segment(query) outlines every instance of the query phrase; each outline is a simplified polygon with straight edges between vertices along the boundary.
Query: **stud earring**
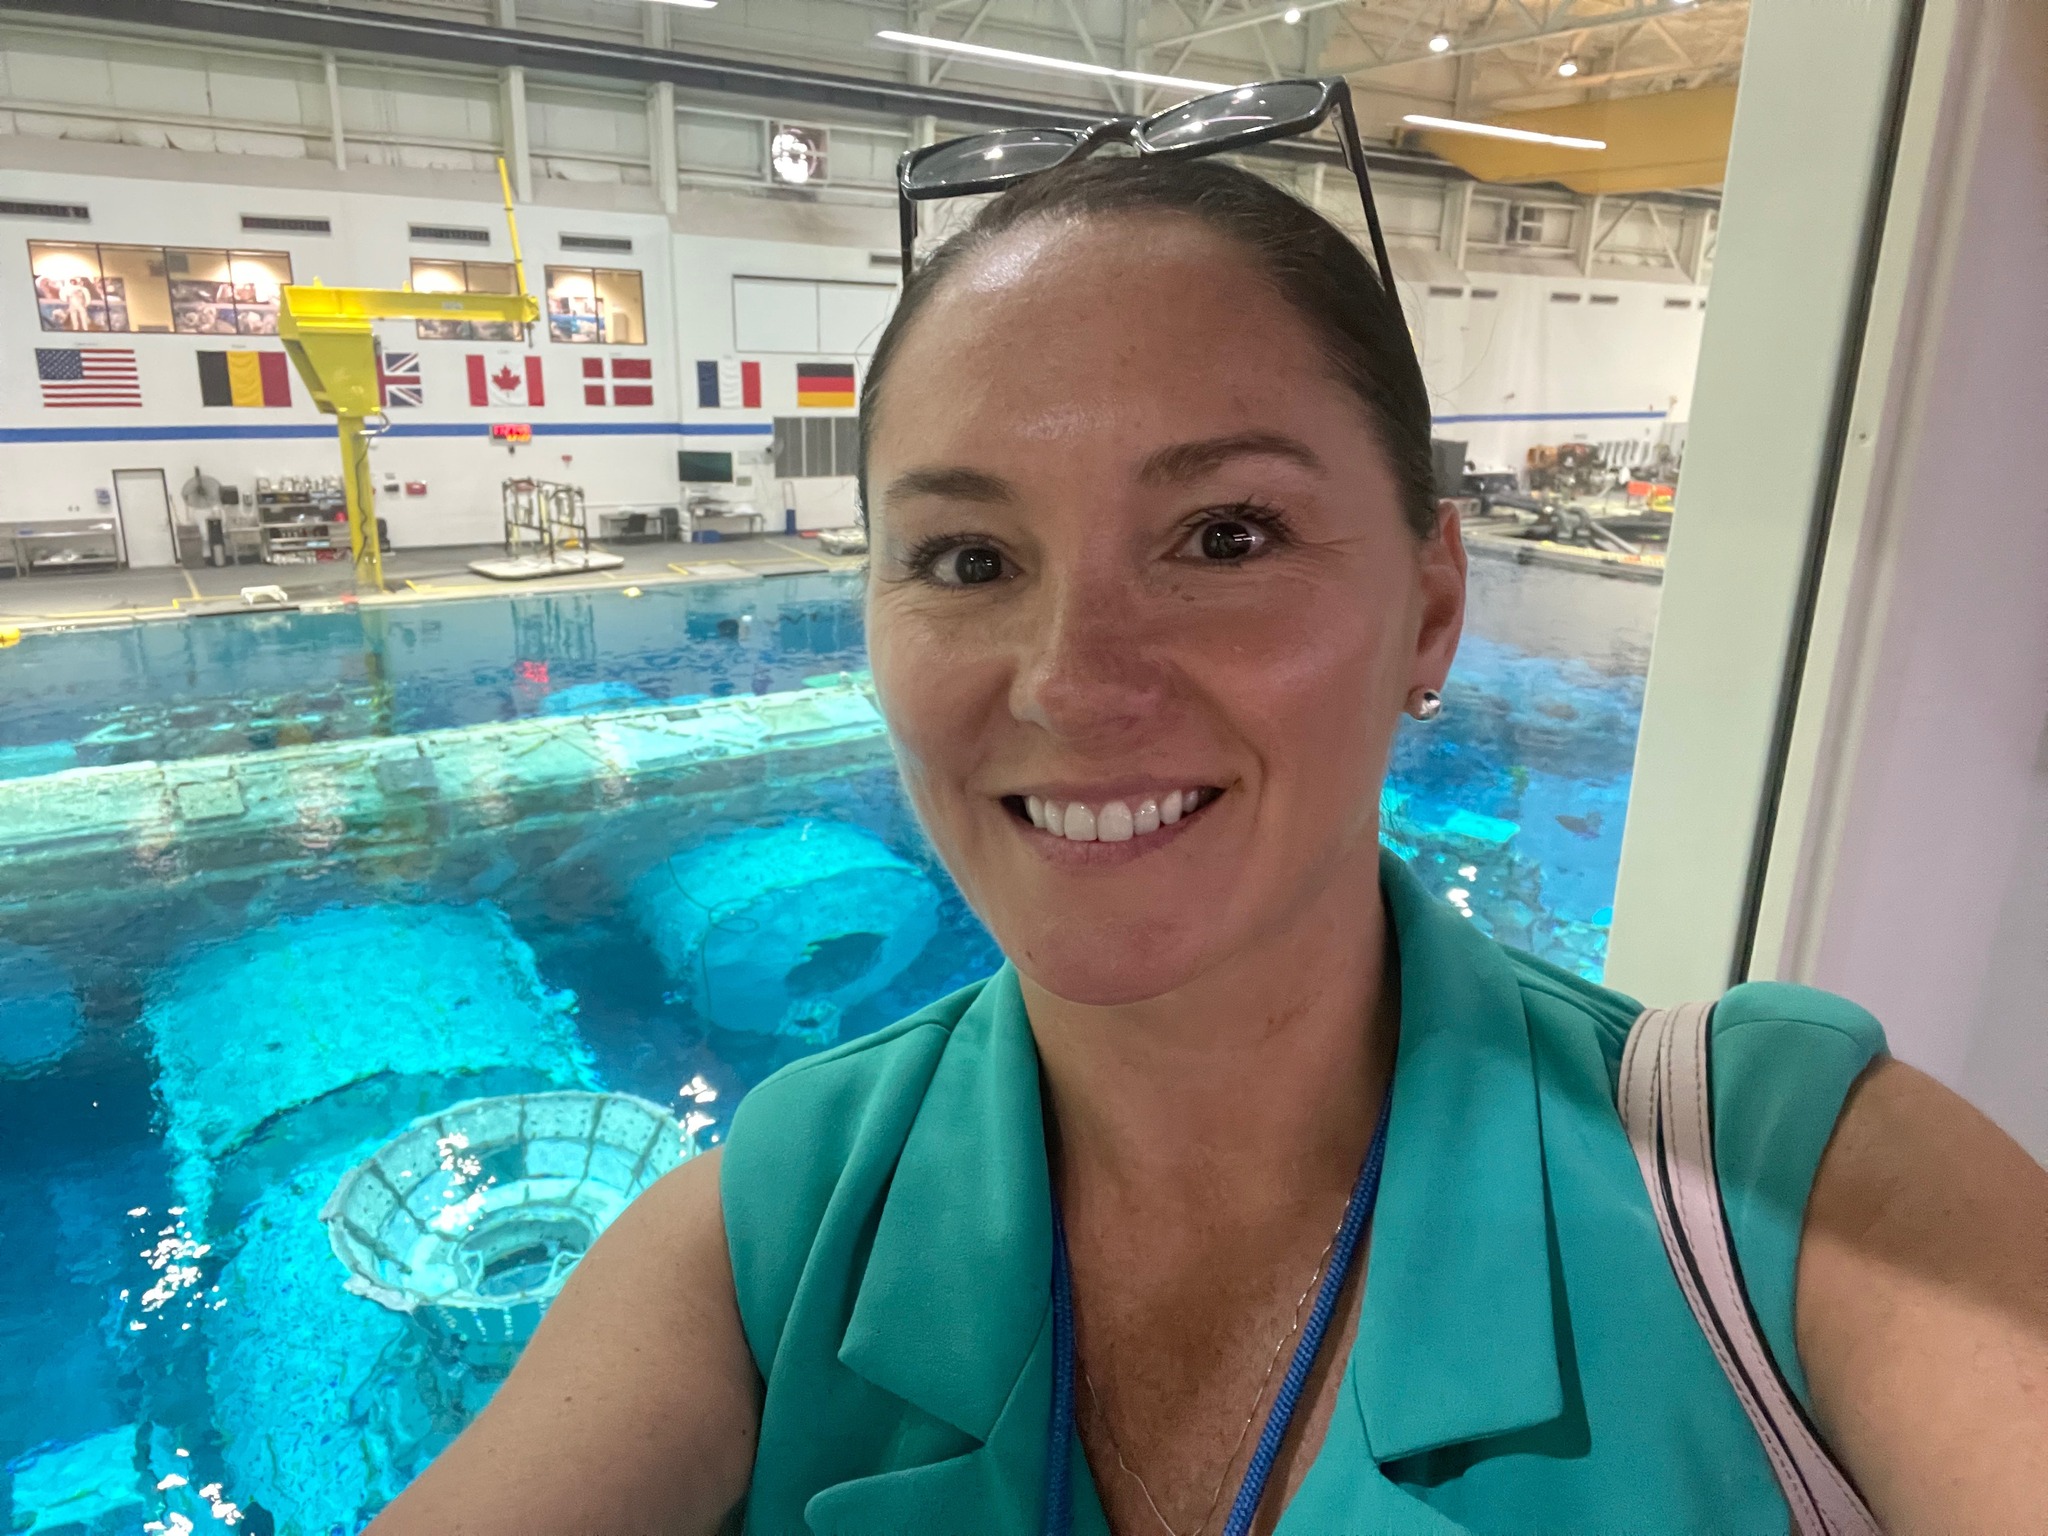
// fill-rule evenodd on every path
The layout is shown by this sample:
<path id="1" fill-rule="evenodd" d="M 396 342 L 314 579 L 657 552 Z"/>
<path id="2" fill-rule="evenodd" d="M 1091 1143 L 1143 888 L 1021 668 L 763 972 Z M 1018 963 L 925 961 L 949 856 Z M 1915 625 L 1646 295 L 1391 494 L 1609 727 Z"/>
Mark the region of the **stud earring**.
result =
<path id="1" fill-rule="evenodd" d="M 1442 713 L 1443 703 L 1440 693 L 1433 689 L 1421 688 L 1412 692 L 1406 712 L 1419 722 L 1430 722 Z"/>

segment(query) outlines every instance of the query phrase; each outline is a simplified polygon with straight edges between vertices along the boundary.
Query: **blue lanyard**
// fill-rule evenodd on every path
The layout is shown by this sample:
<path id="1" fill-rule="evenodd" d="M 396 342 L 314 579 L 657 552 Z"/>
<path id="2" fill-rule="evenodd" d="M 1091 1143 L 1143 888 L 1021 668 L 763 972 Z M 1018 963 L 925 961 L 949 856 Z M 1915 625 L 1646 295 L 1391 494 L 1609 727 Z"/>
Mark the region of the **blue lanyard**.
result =
<path id="1" fill-rule="evenodd" d="M 1391 1096 L 1391 1083 L 1382 1103 L 1376 1128 L 1331 1249 L 1328 1268 L 1221 1535 L 1247 1536 L 1345 1284 L 1360 1239 L 1376 1204 L 1386 1143 Z M 1069 1536 L 1072 1528 L 1072 1492 L 1069 1475 L 1069 1449 L 1074 1431 L 1075 1356 L 1071 1272 L 1063 1220 L 1054 1196 L 1053 1341 L 1054 1380 L 1046 1465 L 1044 1536 Z"/>

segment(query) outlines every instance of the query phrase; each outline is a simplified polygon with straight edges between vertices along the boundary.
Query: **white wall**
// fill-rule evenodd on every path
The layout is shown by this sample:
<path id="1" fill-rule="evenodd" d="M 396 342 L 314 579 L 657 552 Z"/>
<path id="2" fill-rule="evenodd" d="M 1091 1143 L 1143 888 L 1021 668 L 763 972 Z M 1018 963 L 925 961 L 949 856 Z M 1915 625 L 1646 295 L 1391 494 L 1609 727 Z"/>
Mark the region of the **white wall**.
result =
<path id="1" fill-rule="evenodd" d="M 86 203 L 93 211 L 89 227 L 10 218 L 0 232 L 0 352 L 29 364 L 0 371 L 0 517 L 51 517 L 88 507 L 115 467 L 164 467 L 175 492 L 196 465 L 224 482 L 251 486 L 257 476 L 335 473 L 330 418 L 322 417 L 295 376 L 290 409 L 202 407 L 195 357 L 200 351 L 279 347 L 275 339 L 146 334 L 78 336 L 39 329 L 26 249 L 31 239 L 288 250 L 299 282 L 395 287 L 406 284 L 413 256 L 509 260 L 502 213 L 488 201 L 323 187 L 256 186 L 26 169 L 18 163 L 5 174 L 10 198 Z M 473 407 L 468 402 L 466 357 L 513 353 L 517 345 L 418 339 L 409 321 L 379 324 L 385 348 L 420 353 L 426 406 L 391 412 L 394 428 L 373 450 L 377 474 L 426 484 L 425 496 L 380 497 L 379 509 L 399 546 L 490 542 L 500 534 L 499 482 L 511 475 L 567 479 L 583 485 L 593 503 L 675 499 L 675 449 L 684 445 L 764 451 L 773 414 L 795 414 L 795 357 L 761 354 L 763 397 L 760 409 L 698 410 L 694 362 L 734 354 L 730 294 L 735 273 L 872 280 L 867 248 L 674 233 L 667 216 L 541 205 L 519 211 L 528 286 L 540 292 L 548 264 L 620 266 L 642 272 L 649 346 L 595 347 L 549 342 L 543 322 L 530 349 L 542 358 L 547 399 L 537 410 Z M 132 346 L 146 402 L 142 409 L 60 409 L 43 407 L 31 360 L 35 346 Z M 581 364 L 590 356 L 651 358 L 656 404 L 645 408 L 584 405 Z M 244 212 L 328 217 L 332 236 L 243 234 L 238 220 Z M 408 242 L 413 220 L 492 227 L 490 248 Z M 563 253 L 563 232 L 629 237 L 632 255 Z M 515 451 L 489 443 L 486 428 L 503 419 L 529 421 L 536 441 Z M 474 196 L 481 178 L 444 174 Z M 128 151 L 128 156 L 195 158 L 172 151 Z M 236 169 L 214 157 L 215 175 Z"/>
<path id="2" fill-rule="evenodd" d="M 386 348 L 422 354 L 427 407 L 392 413 L 396 429 L 374 448 L 378 475 L 427 486 L 425 495 L 380 498 L 397 545 L 491 542 L 500 534 L 499 483 L 511 474 L 576 480 L 594 503 L 672 501 L 677 446 L 765 451 L 771 418 L 794 413 L 794 355 L 762 354 L 762 406 L 698 408 L 695 363 L 737 355 L 731 303 L 735 275 L 889 284 L 896 233 L 888 165 L 907 134 L 891 123 L 831 123 L 831 185 L 791 195 L 762 186 L 763 119 L 711 98 L 676 102 L 673 189 L 653 184 L 655 114 L 648 93 L 614 83 L 526 81 L 533 198 L 519 209 L 529 286 L 541 292 L 547 264 L 625 265 L 643 273 L 650 346 L 608 350 L 535 341 L 547 378 L 547 406 L 516 414 L 468 406 L 464 362 L 476 343 L 417 340 L 409 322 L 382 326 Z M 75 344 L 37 326 L 25 247 L 31 238 L 289 250 L 298 281 L 397 287 L 416 255 L 508 259 L 492 157 L 511 142 L 507 93 L 489 72 L 357 59 L 339 62 L 330 88 L 319 57 L 241 51 L 226 41 L 135 39 L 12 16 L 0 23 L 0 177 L 10 198 L 88 203 L 90 224 L 0 220 L 0 354 L 29 360 L 34 346 Z M 1702 298 L 1654 214 L 1633 205 L 1611 213 L 1552 194 L 1460 189 L 1425 176 L 1380 177 L 1379 200 L 1444 436 L 1465 439 L 1478 462 L 1516 468 L 1532 443 L 1654 439 L 1663 421 L 1687 415 L 1700 310 L 1667 310 L 1666 300 Z M 0 517 L 55 517 L 90 508 L 116 468 L 163 467 L 175 491 L 197 466 L 228 483 L 335 470 L 331 437 L 297 381 L 291 410 L 202 408 L 194 354 L 259 340 L 136 334 L 96 342 L 136 350 L 147 407 L 123 412 L 44 409 L 30 366 L 0 369 Z M 648 408 L 585 407 L 579 365 L 609 350 L 653 359 L 656 404 Z M 1510 201 L 1557 201 L 1548 245 L 1507 248 L 1497 237 Z M 850 485 L 840 480 L 797 489 L 801 525 L 841 523 L 854 514 Z M 335 223 L 328 238 L 243 234 L 242 213 L 323 215 Z M 1342 224 L 1361 223 L 1348 176 L 1304 175 L 1300 188 Z M 489 249 L 408 242 L 414 220 L 489 227 Z M 509 415 L 531 419 L 537 441 L 514 452 L 490 445 L 483 429 Z M 631 257 L 566 255 L 563 233 L 628 237 Z M 1469 224 L 1449 242 L 1447 211 L 1460 198 Z M 763 509 L 773 521 L 782 499 L 771 479 Z M 1586 294 L 1576 306 L 1550 302 L 1557 290 Z"/>
<path id="3" fill-rule="evenodd" d="M 1530 446 L 1572 440 L 1655 443 L 1665 422 L 1687 422 L 1707 291 L 1703 287 L 1608 277 L 1533 275 L 1476 270 L 1462 281 L 1404 284 L 1404 297 L 1421 352 L 1439 437 L 1467 440 L 1469 458 L 1482 465 L 1520 468 Z M 1578 296 L 1575 302 L 1559 302 L 1558 294 Z"/>

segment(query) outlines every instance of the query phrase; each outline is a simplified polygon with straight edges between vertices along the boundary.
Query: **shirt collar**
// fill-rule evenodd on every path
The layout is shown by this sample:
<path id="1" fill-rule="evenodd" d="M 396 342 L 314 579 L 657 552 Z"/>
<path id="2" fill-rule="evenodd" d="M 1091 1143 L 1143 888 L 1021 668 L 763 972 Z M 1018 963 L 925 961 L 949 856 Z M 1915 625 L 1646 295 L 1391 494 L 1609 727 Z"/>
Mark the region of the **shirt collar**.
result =
<path id="1" fill-rule="evenodd" d="M 1036 1053 L 1015 971 L 1006 963 L 955 1023 L 906 1138 L 881 1214 L 839 1357 L 847 1367 L 979 1440 L 988 1439 L 1049 1315 L 1051 1248 L 1050 1197 Z"/>
<path id="2" fill-rule="evenodd" d="M 1374 1220 L 1359 1338 L 1348 1377 L 1373 1456 L 1381 1463 L 1444 1445 L 1502 1434 L 1556 1418 L 1565 1406 L 1553 1305 L 1549 1233 L 1533 1048 L 1519 986 L 1505 955 L 1463 917 L 1431 896 L 1398 857 L 1382 854 L 1382 884 L 1397 936 L 1401 967 L 1401 1027 L 1384 1173 Z"/>
<path id="3" fill-rule="evenodd" d="M 1463 918 L 1428 895 L 1397 857 L 1382 856 L 1382 881 L 1397 938 L 1402 974 L 1401 1033 L 1383 1179 L 1374 1225 L 1359 1344 L 1347 1379 L 1377 1461 L 1542 1423 L 1563 1412 L 1533 1054 L 1519 988 L 1503 954 Z M 1036 1054 L 1014 968 L 1003 966 L 956 1022 L 908 1135 L 881 1214 L 839 1357 L 848 1368 L 981 1441 L 989 1439 L 1041 1337 L 1050 1302 L 1050 1201 Z"/>

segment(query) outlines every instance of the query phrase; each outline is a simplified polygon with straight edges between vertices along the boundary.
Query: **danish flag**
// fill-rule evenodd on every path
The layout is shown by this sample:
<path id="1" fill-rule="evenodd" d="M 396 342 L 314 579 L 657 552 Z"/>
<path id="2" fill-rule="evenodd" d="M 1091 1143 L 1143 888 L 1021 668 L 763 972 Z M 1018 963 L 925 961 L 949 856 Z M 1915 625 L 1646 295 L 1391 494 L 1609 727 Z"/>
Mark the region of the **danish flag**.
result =
<path id="1" fill-rule="evenodd" d="M 541 406 L 545 404 L 541 359 L 538 354 L 512 354 L 495 358 L 470 353 L 467 359 L 470 404 L 474 406 Z"/>
<path id="2" fill-rule="evenodd" d="M 585 357 L 582 366 L 585 404 L 593 406 L 648 406 L 654 403 L 651 360 L 643 357 L 618 358 Z M 607 389 L 607 365 L 611 382 Z"/>

